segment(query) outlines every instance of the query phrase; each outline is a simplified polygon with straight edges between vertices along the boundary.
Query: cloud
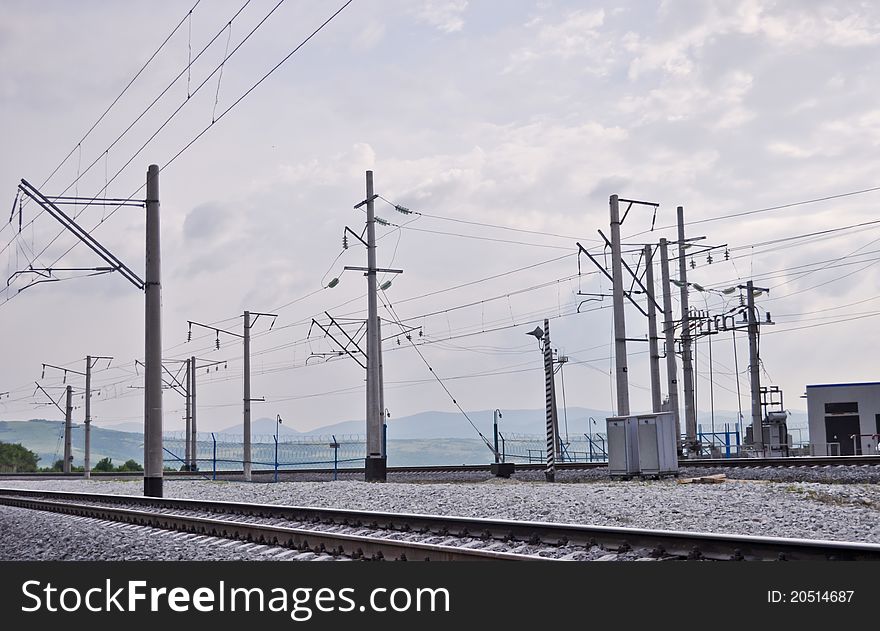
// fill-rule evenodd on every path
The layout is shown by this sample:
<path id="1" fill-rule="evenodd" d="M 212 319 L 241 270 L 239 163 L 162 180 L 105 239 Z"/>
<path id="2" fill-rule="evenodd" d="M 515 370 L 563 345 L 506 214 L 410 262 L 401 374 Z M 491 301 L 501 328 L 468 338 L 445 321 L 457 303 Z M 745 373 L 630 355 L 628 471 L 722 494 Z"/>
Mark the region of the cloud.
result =
<path id="1" fill-rule="evenodd" d="M 729 35 L 760 36 L 773 46 L 799 50 L 828 46 L 847 48 L 880 44 L 880 22 L 865 15 L 866 5 L 857 5 L 849 9 L 843 7 L 827 5 L 812 7 L 799 3 L 780 6 L 758 0 L 744 0 L 738 3 L 726 2 L 713 2 L 702 5 L 704 13 L 689 27 L 664 32 L 664 37 L 646 37 L 632 35 L 625 46 L 634 56 L 629 66 L 629 78 L 635 80 L 645 73 L 660 71 L 672 75 L 686 75 L 694 72 L 705 49 L 719 42 L 720 37 Z M 665 4 L 660 10 L 660 19 L 672 13 L 670 4 Z"/>
<path id="2" fill-rule="evenodd" d="M 605 10 L 600 9 L 591 11 L 585 10 L 574 11 L 557 23 L 544 23 L 539 17 L 526 24 L 526 28 L 538 31 L 531 37 L 532 43 L 513 52 L 505 72 L 521 69 L 539 61 L 566 61 L 577 58 L 583 58 L 585 62 L 582 68 L 585 72 L 601 75 L 606 73 L 613 62 L 615 47 L 614 42 L 609 38 L 603 38 L 601 28 L 605 21 Z"/>
<path id="3" fill-rule="evenodd" d="M 352 46 L 355 50 L 364 51 L 374 48 L 385 36 L 386 28 L 384 24 L 376 20 L 369 20 L 359 31 L 357 35 L 352 42 Z"/>
<path id="4" fill-rule="evenodd" d="M 445 33 L 453 33 L 461 31 L 465 24 L 463 15 L 468 6 L 468 0 L 423 0 L 420 6 L 414 11 L 417 19 L 426 23 Z"/>
<path id="5" fill-rule="evenodd" d="M 183 226 L 183 233 L 186 241 L 200 241 L 211 240 L 226 233 L 230 222 L 231 214 L 231 209 L 218 202 L 212 202 L 199 205 L 187 214 Z"/>

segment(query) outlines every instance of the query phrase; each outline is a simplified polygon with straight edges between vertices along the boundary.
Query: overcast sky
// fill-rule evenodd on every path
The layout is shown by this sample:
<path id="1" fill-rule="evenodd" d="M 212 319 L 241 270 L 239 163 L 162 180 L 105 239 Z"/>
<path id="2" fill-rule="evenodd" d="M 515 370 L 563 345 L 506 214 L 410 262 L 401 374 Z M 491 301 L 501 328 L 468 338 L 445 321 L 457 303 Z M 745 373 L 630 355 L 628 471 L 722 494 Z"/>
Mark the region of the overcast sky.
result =
<path id="1" fill-rule="evenodd" d="M 245 0 L 202 0 L 188 18 L 193 2 L 3 1 L 0 25 L 0 98 L 3 146 L 0 174 L 5 223 L 21 177 L 48 195 L 102 196 L 139 199 L 148 164 L 161 165 L 164 357 L 228 362 L 198 381 L 200 430 L 220 429 L 241 421 L 241 341 L 196 329 L 187 345 L 187 319 L 241 331 L 243 310 L 278 313 L 275 324 L 261 318 L 253 329 L 253 393 L 255 417 L 280 415 L 297 430 L 364 416 L 363 371 L 348 357 L 327 359 L 336 347 L 308 328 L 313 316 L 364 317 L 365 278 L 341 267 L 366 264 L 365 250 L 355 242 L 342 253 L 343 228 L 363 229 L 364 170 L 373 169 L 378 194 L 425 216 L 401 214 L 379 199 L 376 213 L 393 225 L 378 227 L 379 265 L 404 268 L 384 297 L 397 316 L 384 309 L 386 405 L 394 416 L 455 407 L 405 337 L 394 339 L 396 316 L 417 328 L 412 340 L 464 409 L 543 408 L 542 360 L 535 341 L 524 334 L 548 316 L 554 345 L 571 359 L 564 372 L 566 405 L 613 409 L 610 299 L 578 294 L 608 294 L 609 286 L 586 257 L 577 262 L 575 240 L 594 248 L 608 227 L 608 195 L 659 202 L 659 213 L 635 206 L 622 227 L 626 244 L 674 239 L 675 206 L 682 205 L 690 222 L 687 235 L 729 249 L 694 256 L 688 280 L 718 289 L 749 280 L 772 290 L 757 302 L 778 323 L 761 331 L 762 380 L 783 387 L 788 408 L 802 409 L 805 384 L 877 380 L 880 223 L 770 244 L 765 242 L 877 220 L 877 191 L 727 219 L 720 216 L 878 187 L 880 7 L 870 2 L 747 1 L 599 2 L 452 0 L 356 0 L 241 102 L 226 110 L 340 6 L 343 1 L 287 0 L 236 50 L 278 1 L 253 0 L 226 26 Z M 83 370 L 86 354 L 115 356 L 96 367 L 93 412 L 97 425 L 143 419 L 142 378 L 133 361 L 143 356 L 143 296 L 118 273 L 33 285 L 34 274 L 11 275 L 28 267 L 94 267 L 104 264 L 68 233 L 31 202 L 0 233 L 0 332 L 0 417 L 9 420 L 60 416 L 31 396 L 43 362 Z M 94 236 L 138 273 L 143 272 L 144 216 L 140 208 L 70 207 Z M 735 363 L 741 374 L 742 406 L 748 411 L 747 340 L 725 334 L 712 340 L 715 409 L 737 410 Z M 633 342 L 629 362 L 633 411 L 650 408 L 646 344 Z M 699 409 L 710 409 L 709 343 L 702 339 L 697 354 Z M 692 305 L 716 310 L 736 304 L 737 296 L 693 292 Z M 165 428 L 182 428 L 183 398 L 166 391 Z M 179 23 L 179 28 L 97 125 L 86 133 Z M 628 307 L 628 337 L 645 336 L 646 319 Z M 43 385 L 62 386 L 62 374 L 48 370 Z M 203 130 L 208 130 L 172 162 L 175 155 Z"/>

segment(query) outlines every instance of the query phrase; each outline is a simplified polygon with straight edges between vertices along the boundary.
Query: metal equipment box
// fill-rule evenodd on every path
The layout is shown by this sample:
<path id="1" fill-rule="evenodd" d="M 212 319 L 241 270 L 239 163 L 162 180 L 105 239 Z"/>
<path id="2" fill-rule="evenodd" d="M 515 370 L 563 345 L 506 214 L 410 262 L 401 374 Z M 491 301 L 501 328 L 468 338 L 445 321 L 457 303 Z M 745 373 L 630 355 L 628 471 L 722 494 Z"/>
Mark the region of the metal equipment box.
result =
<path id="1" fill-rule="evenodd" d="M 677 437 L 673 413 L 669 412 L 661 412 L 636 416 L 638 446 L 637 450 L 638 464 L 638 472 L 642 475 L 664 475 L 677 473 L 678 468 Z"/>
<path id="2" fill-rule="evenodd" d="M 607 424 L 608 460 L 609 473 L 613 477 L 628 477 L 639 474 L 639 461 L 638 418 L 631 417 L 609 417 L 605 420 Z"/>

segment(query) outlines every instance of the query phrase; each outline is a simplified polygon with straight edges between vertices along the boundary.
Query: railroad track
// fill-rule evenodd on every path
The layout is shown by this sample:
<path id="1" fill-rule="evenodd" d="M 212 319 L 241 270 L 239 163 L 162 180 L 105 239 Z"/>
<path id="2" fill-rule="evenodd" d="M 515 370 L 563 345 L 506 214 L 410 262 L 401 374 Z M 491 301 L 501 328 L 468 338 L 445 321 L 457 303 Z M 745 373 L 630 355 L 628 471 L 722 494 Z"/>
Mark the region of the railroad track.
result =
<path id="1" fill-rule="evenodd" d="M 303 507 L 182 499 L 0 488 L 0 504 L 32 509 L 281 546 L 309 552 L 362 559 L 389 560 L 616 560 L 620 559 L 695 560 L 880 560 L 880 544 L 732 535 L 428 515 L 401 514 L 314 507 Z"/>
<path id="2" fill-rule="evenodd" d="M 679 462 L 680 467 L 707 468 L 772 468 L 880 466 L 880 455 L 861 456 L 793 457 L 779 458 L 732 458 L 710 459 L 684 459 Z M 388 474 L 403 473 L 490 472 L 490 464 L 470 465 L 393 466 L 387 468 Z M 29 472 L 25 473 L 0 473 L 0 479 L 22 479 L 27 478 L 50 479 L 83 478 L 83 473 Z M 556 462 L 556 470 L 569 471 L 599 469 L 607 466 L 606 462 Z M 297 473 L 304 474 L 333 474 L 333 468 L 298 468 L 279 470 L 280 475 Z M 93 472 L 90 476 L 104 478 L 138 478 L 143 476 L 142 472 Z M 168 478 L 188 478 L 211 475 L 210 469 L 197 472 L 171 471 L 163 473 Z M 547 466 L 537 463 L 516 463 L 516 471 L 543 471 Z M 217 477 L 241 477 L 244 473 L 240 470 L 217 470 Z M 252 473 L 255 478 L 262 479 L 274 476 L 274 470 L 255 469 Z M 363 474 L 363 468 L 340 468 L 338 473 L 353 474 Z"/>

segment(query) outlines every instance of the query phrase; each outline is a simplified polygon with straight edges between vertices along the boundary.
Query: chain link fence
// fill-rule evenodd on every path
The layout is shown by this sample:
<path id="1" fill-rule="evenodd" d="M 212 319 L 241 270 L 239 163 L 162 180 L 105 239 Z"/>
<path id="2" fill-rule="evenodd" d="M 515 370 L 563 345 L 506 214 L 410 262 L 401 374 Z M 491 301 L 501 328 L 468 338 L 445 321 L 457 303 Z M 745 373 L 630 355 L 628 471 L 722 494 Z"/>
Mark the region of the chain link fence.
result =
<path id="1" fill-rule="evenodd" d="M 363 466 L 366 449 L 365 436 L 353 434 L 338 435 L 279 436 L 276 443 L 276 435 L 253 435 L 251 443 L 251 470 L 290 470 L 310 468 L 350 468 Z M 241 471 L 244 463 L 242 436 L 238 434 L 198 433 L 193 461 L 199 471 Z M 186 449 L 185 432 L 164 433 L 165 466 L 175 469 L 186 469 Z"/>

